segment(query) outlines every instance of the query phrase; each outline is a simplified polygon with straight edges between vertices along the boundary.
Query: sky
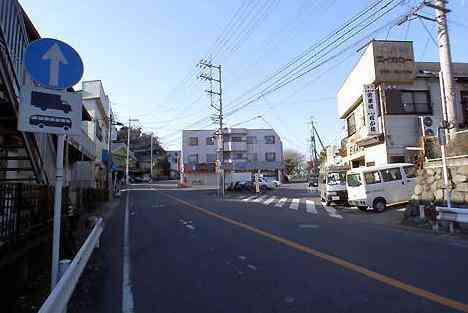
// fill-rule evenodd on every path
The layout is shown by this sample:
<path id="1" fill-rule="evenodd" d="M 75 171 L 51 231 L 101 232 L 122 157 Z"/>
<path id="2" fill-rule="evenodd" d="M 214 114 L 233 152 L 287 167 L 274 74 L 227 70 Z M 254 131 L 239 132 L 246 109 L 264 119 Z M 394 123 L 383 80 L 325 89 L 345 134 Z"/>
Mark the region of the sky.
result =
<path id="1" fill-rule="evenodd" d="M 249 104 L 226 119 L 227 125 L 252 128 L 274 128 L 281 137 L 285 149 L 294 149 L 308 155 L 310 123 L 312 117 L 324 144 L 338 144 L 342 136 L 344 122 L 337 117 L 336 93 L 360 56 L 358 44 L 298 79 L 271 93 L 253 98 L 251 102 L 239 97 L 255 87 L 266 78 L 341 25 L 372 2 L 368 0 L 175 0 L 168 1 L 158 0 L 99 0 L 66 1 L 60 0 L 19 0 L 23 7 L 42 37 L 54 38 L 67 42 L 81 55 L 84 65 L 83 80 L 101 80 L 119 120 L 126 124 L 129 117 L 140 120 L 136 123 L 146 131 L 158 135 L 163 147 L 169 150 L 181 149 L 181 129 L 215 129 L 208 121 L 193 123 L 214 113 L 205 90 L 209 88 L 208 82 L 197 79 L 199 69 L 196 65 L 200 59 L 209 59 L 211 54 L 213 64 L 222 64 L 223 104 L 227 111 L 236 105 Z M 369 38 L 413 41 L 416 61 L 438 61 L 438 51 L 433 39 L 437 37 L 434 22 L 414 20 L 397 27 L 387 24 L 421 1 L 407 0 L 344 46 L 362 40 L 362 46 Z M 449 26 L 453 60 L 457 62 L 468 62 L 468 4 L 463 0 L 450 0 Z M 431 16 L 434 10 L 425 8 L 420 13 Z M 369 35 L 380 27 L 380 32 Z"/>

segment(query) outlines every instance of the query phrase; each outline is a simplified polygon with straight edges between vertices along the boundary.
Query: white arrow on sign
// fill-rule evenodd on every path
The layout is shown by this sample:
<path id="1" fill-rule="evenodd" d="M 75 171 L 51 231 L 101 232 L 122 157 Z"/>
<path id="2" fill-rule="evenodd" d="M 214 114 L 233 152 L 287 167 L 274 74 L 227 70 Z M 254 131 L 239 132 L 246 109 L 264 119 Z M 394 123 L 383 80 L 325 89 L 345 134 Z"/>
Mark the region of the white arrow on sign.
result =
<path id="1" fill-rule="evenodd" d="M 60 64 L 68 64 L 68 61 L 64 56 L 60 48 L 56 43 L 42 56 L 42 60 L 49 60 L 49 85 L 53 86 L 57 86 L 58 85 L 59 75 Z"/>

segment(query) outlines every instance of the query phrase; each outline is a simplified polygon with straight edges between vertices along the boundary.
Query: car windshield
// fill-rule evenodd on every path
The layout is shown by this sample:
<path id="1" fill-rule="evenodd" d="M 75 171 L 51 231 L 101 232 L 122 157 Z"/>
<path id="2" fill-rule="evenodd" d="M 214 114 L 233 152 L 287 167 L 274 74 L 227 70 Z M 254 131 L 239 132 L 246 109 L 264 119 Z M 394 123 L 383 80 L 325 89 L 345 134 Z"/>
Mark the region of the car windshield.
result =
<path id="1" fill-rule="evenodd" d="M 346 173 L 344 172 L 331 172 L 333 173 L 329 173 L 327 177 L 327 183 L 330 185 L 346 184 Z"/>
<path id="2" fill-rule="evenodd" d="M 348 174 L 347 177 L 347 182 L 348 186 L 352 187 L 356 187 L 361 186 L 362 182 L 361 181 L 361 174 L 357 173 L 352 173 L 354 174 Z"/>

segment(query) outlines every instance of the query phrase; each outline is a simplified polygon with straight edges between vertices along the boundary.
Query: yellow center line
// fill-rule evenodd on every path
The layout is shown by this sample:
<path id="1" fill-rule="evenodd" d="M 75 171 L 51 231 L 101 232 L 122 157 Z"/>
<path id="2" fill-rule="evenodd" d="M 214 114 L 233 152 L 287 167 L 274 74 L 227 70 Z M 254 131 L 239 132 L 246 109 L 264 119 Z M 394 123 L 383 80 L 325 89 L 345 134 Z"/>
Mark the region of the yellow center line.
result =
<path id="1" fill-rule="evenodd" d="M 163 192 L 159 192 L 167 197 L 212 217 L 216 218 L 228 223 L 250 231 L 252 232 L 310 255 L 317 257 L 344 268 L 361 274 L 380 282 L 408 292 L 412 294 L 439 304 L 468 313 L 468 304 L 463 303 L 449 298 L 444 297 L 429 291 L 422 289 L 368 269 L 359 265 L 354 264 L 338 257 L 327 254 L 306 246 L 260 229 L 226 217 L 173 196 Z"/>

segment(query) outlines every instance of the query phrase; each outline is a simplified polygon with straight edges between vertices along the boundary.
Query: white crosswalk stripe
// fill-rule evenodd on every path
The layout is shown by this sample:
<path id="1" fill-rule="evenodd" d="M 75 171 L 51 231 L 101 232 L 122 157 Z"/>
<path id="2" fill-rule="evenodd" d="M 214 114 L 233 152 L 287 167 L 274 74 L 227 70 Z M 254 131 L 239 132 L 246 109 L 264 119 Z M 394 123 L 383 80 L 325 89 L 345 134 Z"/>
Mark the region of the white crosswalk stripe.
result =
<path id="1" fill-rule="evenodd" d="M 260 202 L 264 200 L 265 196 L 261 196 L 259 197 L 252 201 L 255 202 Z"/>
<path id="2" fill-rule="evenodd" d="M 326 206 L 324 206 L 324 208 L 327 212 L 330 217 L 338 218 L 342 219 L 343 217 L 339 214 L 337 214 L 336 209 L 332 207 Z"/>
<path id="3" fill-rule="evenodd" d="M 275 205 L 275 207 L 282 207 L 285 203 L 287 200 L 287 198 L 285 197 L 281 198 Z"/>
<path id="4" fill-rule="evenodd" d="M 272 197 L 271 197 L 263 202 L 265 205 L 269 205 L 275 201 L 276 199 L 276 197 L 274 196 Z"/>
<path id="5" fill-rule="evenodd" d="M 242 201 L 247 202 L 251 201 L 257 196 L 249 196 L 251 197 L 247 197 L 243 199 L 242 200 Z"/>
<path id="6" fill-rule="evenodd" d="M 295 198 L 293 199 L 292 200 L 292 201 L 289 207 L 289 208 L 294 210 L 298 210 L 299 206 L 300 199 Z"/>
<path id="7" fill-rule="evenodd" d="M 306 200 L 306 212 L 309 213 L 317 214 L 318 213 L 316 209 L 315 202 L 312 200 Z"/>

